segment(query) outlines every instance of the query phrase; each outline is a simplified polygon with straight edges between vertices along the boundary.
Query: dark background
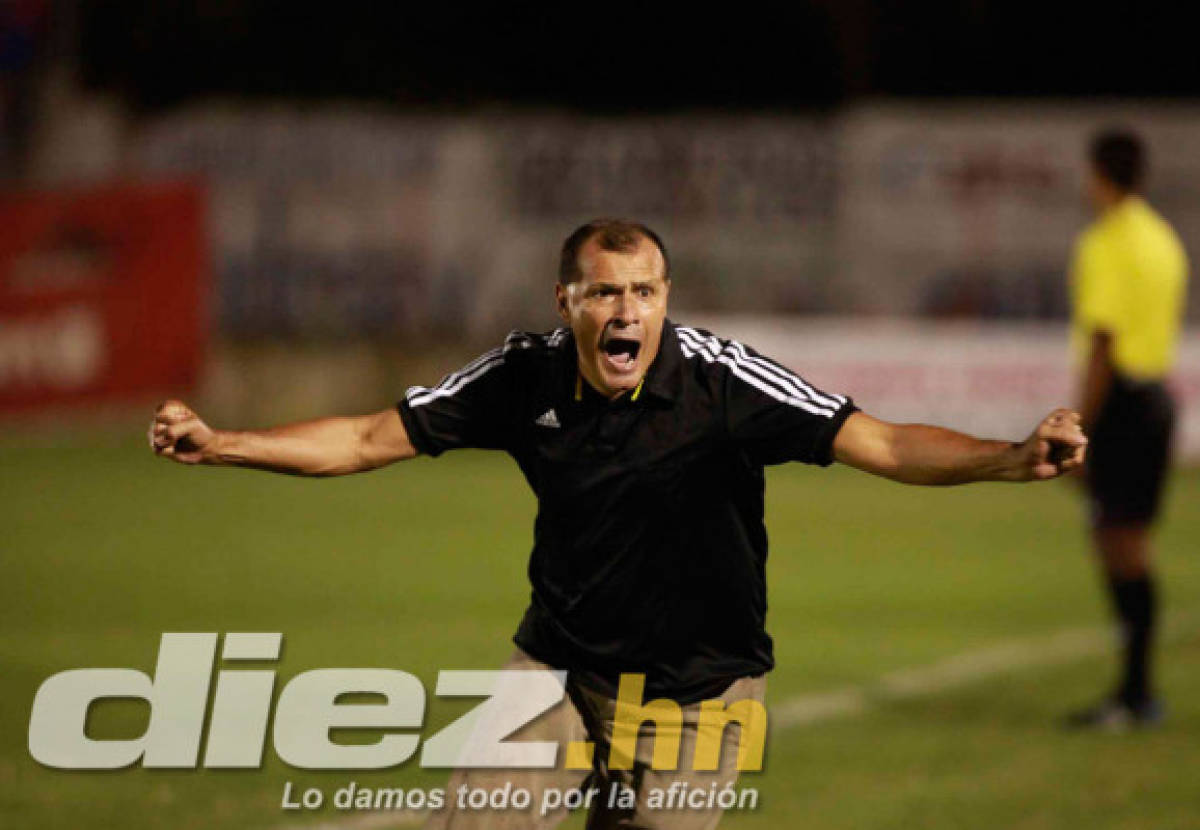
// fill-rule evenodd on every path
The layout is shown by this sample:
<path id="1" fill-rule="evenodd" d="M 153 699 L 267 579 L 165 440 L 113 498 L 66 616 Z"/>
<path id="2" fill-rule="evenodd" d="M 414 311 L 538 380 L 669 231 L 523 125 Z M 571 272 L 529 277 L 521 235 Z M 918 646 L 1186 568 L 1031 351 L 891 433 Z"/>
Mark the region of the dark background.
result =
<path id="1" fill-rule="evenodd" d="M 307 3 L 159 0 L 90 0 L 72 11 L 69 5 L 56 6 L 58 16 L 77 14 L 77 35 L 60 41 L 78 46 L 82 77 L 88 88 L 120 91 L 138 110 L 154 110 L 203 96 L 367 99 L 427 109 L 454 109 L 509 105 L 603 112 L 720 108 L 819 109 L 870 96 L 1120 96 L 1187 97 L 1200 93 L 1195 28 L 1181 24 L 1181 6 L 988 2 L 925 3 L 836 0 L 793 3 L 783 10 L 756 10 L 752 4 L 653 8 L 639 4 L 557 4 L 550 8 L 502 5 L 480 10 L 461 3 Z"/>

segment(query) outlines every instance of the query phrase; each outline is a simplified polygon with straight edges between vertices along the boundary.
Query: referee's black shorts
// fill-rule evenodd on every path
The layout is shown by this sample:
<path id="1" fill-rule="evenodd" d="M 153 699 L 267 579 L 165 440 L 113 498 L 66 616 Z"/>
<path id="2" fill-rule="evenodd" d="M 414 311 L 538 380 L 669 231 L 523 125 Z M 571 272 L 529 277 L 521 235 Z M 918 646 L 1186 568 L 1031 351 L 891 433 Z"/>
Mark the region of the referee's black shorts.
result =
<path id="1" fill-rule="evenodd" d="M 1166 386 L 1160 381 L 1140 382 L 1116 375 L 1089 437 L 1086 476 L 1091 499 L 1093 525 L 1097 527 L 1152 522 L 1158 511 L 1169 462 L 1172 437 L 1175 421 L 1175 404 Z"/>

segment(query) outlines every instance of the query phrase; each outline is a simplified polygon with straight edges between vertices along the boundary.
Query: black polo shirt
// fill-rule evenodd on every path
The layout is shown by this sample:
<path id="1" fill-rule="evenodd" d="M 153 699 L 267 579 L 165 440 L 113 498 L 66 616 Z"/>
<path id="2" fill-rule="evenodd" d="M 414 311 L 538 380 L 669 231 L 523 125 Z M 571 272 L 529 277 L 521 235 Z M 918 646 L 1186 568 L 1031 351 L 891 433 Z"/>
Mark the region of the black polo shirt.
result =
<path id="1" fill-rule="evenodd" d="M 645 673 L 647 699 L 669 696 L 685 704 L 712 697 L 738 677 L 760 674 L 773 667 L 772 642 L 765 630 L 767 534 L 764 525 L 764 465 L 792 461 L 830 465 L 834 435 L 855 407 L 846 397 L 821 392 L 795 374 L 744 345 L 666 321 L 657 357 L 638 390 L 608 401 L 579 377 L 575 341 L 567 328 L 544 334 L 513 332 L 505 342 L 431 388 L 412 387 L 397 406 L 414 447 L 431 456 L 462 446 L 505 450 L 515 458 L 539 501 L 529 570 L 533 598 L 513 640 L 530 655 L 612 695 L 620 672 Z"/>

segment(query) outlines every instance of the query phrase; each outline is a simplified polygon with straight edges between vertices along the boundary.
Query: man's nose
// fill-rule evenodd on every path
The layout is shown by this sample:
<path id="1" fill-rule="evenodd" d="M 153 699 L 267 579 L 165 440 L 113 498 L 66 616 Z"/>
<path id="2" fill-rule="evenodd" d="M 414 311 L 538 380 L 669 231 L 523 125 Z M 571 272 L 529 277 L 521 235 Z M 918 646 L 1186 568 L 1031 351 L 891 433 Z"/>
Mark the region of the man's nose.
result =
<path id="1" fill-rule="evenodd" d="M 618 297 L 614 311 L 614 323 L 621 325 L 627 325 L 637 321 L 634 319 L 636 304 L 632 300 L 631 292 L 627 291 L 622 291 Z"/>

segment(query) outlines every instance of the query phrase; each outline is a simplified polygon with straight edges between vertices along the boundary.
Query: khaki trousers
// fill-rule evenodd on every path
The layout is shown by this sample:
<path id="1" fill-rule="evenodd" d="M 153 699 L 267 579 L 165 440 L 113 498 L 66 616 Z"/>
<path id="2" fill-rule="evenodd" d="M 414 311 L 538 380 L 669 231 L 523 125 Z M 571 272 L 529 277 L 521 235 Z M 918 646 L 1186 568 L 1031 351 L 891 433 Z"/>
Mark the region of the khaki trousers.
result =
<path id="1" fill-rule="evenodd" d="M 691 790 L 701 789 L 707 794 L 715 783 L 718 790 L 737 781 L 736 761 L 742 732 L 736 721 L 727 727 L 716 772 L 691 770 L 701 704 L 684 705 L 679 769 L 652 770 L 654 723 L 648 722 L 640 733 L 632 770 L 609 769 L 607 751 L 612 738 L 616 700 L 571 683 L 568 677 L 568 695 L 557 706 L 512 735 L 510 740 L 553 741 L 560 744 L 558 767 L 551 769 L 455 769 L 447 787 L 445 808 L 431 814 L 424 827 L 428 830 L 543 830 L 555 827 L 569 815 L 565 805 L 542 815 L 543 797 L 548 790 L 599 788 L 588 809 L 587 830 L 617 828 L 653 830 L 713 830 L 724 812 L 718 806 L 680 809 L 651 808 L 646 801 L 651 790 L 667 791 L 674 782 L 681 782 Z M 459 810 L 456 805 L 458 789 L 464 785 L 474 789 L 496 790 L 508 784 L 531 791 L 531 807 L 525 810 Z M 749 698 L 762 702 L 765 694 L 765 675 L 738 679 L 720 696 L 726 705 Z M 563 769 L 568 742 L 591 741 L 596 745 L 592 771 Z M 504 668 L 510 670 L 550 670 L 548 666 L 518 649 Z M 609 806 L 611 790 L 619 783 L 636 793 L 636 807 Z"/>

